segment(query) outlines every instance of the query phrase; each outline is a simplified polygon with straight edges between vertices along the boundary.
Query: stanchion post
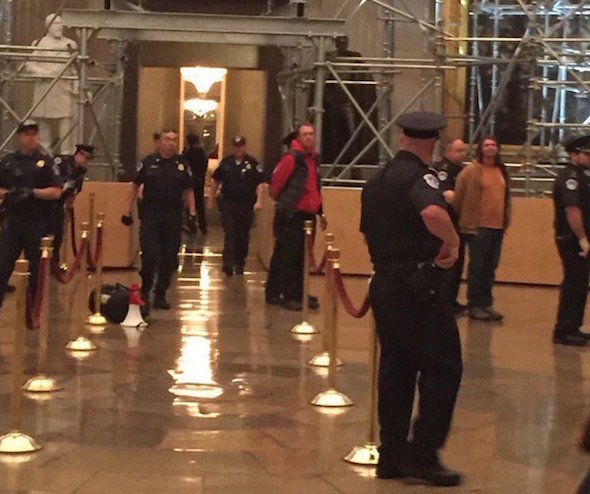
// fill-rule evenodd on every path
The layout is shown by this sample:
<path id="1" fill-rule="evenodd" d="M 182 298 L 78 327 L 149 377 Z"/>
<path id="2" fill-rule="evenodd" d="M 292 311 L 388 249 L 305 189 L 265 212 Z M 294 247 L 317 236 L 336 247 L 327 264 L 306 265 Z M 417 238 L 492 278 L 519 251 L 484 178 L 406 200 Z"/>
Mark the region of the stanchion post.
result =
<path id="1" fill-rule="evenodd" d="M 375 323 L 373 315 L 371 313 L 370 322 L 370 376 L 371 380 L 369 394 L 369 410 L 367 440 L 362 446 L 355 446 L 343 459 L 348 462 L 359 465 L 363 465 L 372 466 L 377 464 L 379 459 L 379 452 L 376 444 L 377 424 L 378 377 L 379 356 L 378 347 L 378 342 L 375 327 Z"/>
<path id="2" fill-rule="evenodd" d="M 324 313 L 324 330 L 322 333 L 322 349 L 320 353 L 311 358 L 308 362 L 309 365 L 317 367 L 328 367 L 330 363 L 329 344 L 330 333 L 328 329 L 330 326 L 330 311 L 326 310 Z M 327 260 L 328 258 L 328 252 L 333 249 L 335 238 L 334 234 L 330 233 L 325 233 L 325 251 L 324 255 L 326 260 L 325 268 L 324 291 L 324 300 L 328 301 L 329 297 L 330 277 L 332 276 L 331 265 Z M 336 365 L 339 366 L 343 365 L 343 361 L 336 356 Z"/>
<path id="3" fill-rule="evenodd" d="M 39 332 L 38 366 L 37 375 L 27 381 L 23 387 L 23 390 L 34 393 L 44 393 L 57 391 L 62 389 L 55 380 L 47 375 L 47 357 L 49 334 L 49 301 L 50 291 L 49 287 L 50 273 L 50 266 L 53 250 L 53 241 L 51 237 L 43 237 L 41 241 L 41 263 L 47 263 L 47 268 L 44 273 L 42 301 Z"/>
<path id="4" fill-rule="evenodd" d="M 71 247 L 72 242 L 71 235 L 71 213 L 70 209 L 66 208 L 64 216 L 63 233 L 63 237 L 61 252 L 58 251 L 59 257 L 62 261 L 59 267 L 63 271 L 67 271 L 68 267 L 69 257 L 69 251 Z"/>
<path id="5" fill-rule="evenodd" d="M 343 393 L 337 391 L 336 378 L 337 329 L 338 319 L 338 305 L 337 292 L 334 283 L 333 273 L 330 277 L 330 284 L 328 304 L 327 310 L 331 312 L 330 319 L 330 335 L 328 377 L 328 389 L 318 394 L 311 402 L 312 405 L 323 407 L 344 407 L 354 405 L 353 401 Z M 330 269 L 332 273 L 339 268 L 340 253 L 339 249 L 333 249 L 328 252 L 328 262 L 331 263 Z"/>
<path id="6" fill-rule="evenodd" d="M 84 352 L 93 351 L 97 349 L 96 345 L 83 335 L 83 326 L 86 319 L 85 315 L 86 313 L 85 308 L 87 297 L 89 292 L 87 255 L 81 255 L 80 272 L 79 274 L 82 278 L 82 285 L 80 289 L 75 291 L 81 293 L 83 298 L 80 310 L 84 314 L 80 319 L 77 332 L 77 338 L 71 341 L 66 345 L 66 349 L 75 352 Z M 81 238 L 80 249 L 83 245 L 88 239 L 89 231 L 89 222 L 81 222 Z M 90 244 L 87 242 L 87 248 L 90 248 Z"/>
<path id="7" fill-rule="evenodd" d="M 96 326 L 103 326 L 107 324 L 106 318 L 102 315 L 100 310 L 101 302 L 102 273 L 103 269 L 104 235 L 104 227 L 105 213 L 99 212 L 97 216 L 97 223 L 96 227 L 97 231 L 97 242 L 99 237 L 99 231 L 102 245 L 98 247 L 98 257 L 96 261 L 94 296 L 94 305 L 95 309 L 93 314 L 88 317 L 87 322 L 89 325 Z"/>
<path id="8" fill-rule="evenodd" d="M 31 437 L 21 432 L 22 410 L 22 395 L 21 391 L 24 367 L 25 336 L 26 328 L 26 302 L 28 285 L 29 267 L 28 260 L 17 260 L 15 267 L 15 273 L 17 281 L 16 298 L 16 308 L 14 332 L 14 345 L 12 369 L 11 403 L 10 408 L 10 432 L 0 437 L 0 453 L 27 453 L 39 450 L 41 446 Z"/>
<path id="9" fill-rule="evenodd" d="M 91 192 L 89 195 L 89 213 L 88 226 L 89 224 L 88 232 L 88 236 L 89 252 L 91 252 L 94 244 L 94 238 L 95 220 L 94 216 L 95 204 L 95 193 Z"/>
<path id="10" fill-rule="evenodd" d="M 313 221 L 309 220 L 305 220 L 304 225 L 304 255 L 303 278 L 303 298 L 302 302 L 303 316 L 302 322 L 295 325 L 291 330 L 292 333 L 297 334 L 315 334 L 319 332 L 317 330 L 313 325 L 308 322 L 309 310 L 309 304 L 308 300 L 309 296 L 309 280 L 310 258 L 309 251 L 312 246 L 313 225 Z"/>

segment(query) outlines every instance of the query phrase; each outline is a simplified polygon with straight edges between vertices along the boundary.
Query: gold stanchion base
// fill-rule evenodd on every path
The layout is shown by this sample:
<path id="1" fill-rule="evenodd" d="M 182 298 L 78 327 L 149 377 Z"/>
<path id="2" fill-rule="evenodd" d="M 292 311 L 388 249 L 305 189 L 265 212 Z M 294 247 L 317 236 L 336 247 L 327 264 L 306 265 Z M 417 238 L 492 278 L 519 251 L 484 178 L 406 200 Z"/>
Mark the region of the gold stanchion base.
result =
<path id="1" fill-rule="evenodd" d="M 88 339 L 82 336 L 81 336 L 74 340 L 70 341 L 66 346 L 66 350 L 74 351 L 79 352 L 83 351 L 84 352 L 93 351 L 97 349 L 97 346 Z"/>
<path id="2" fill-rule="evenodd" d="M 344 461 L 355 464 L 360 465 L 365 465 L 370 466 L 377 465 L 379 458 L 379 453 L 378 449 L 376 445 L 372 443 L 367 443 L 362 446 L 356 446 L 344 457 Z"/>
<path id="3" fill-rule="evenodd" d="M 58 391 L 62 389 L 58 384 L 56 380 L 50 377 L 43 375 L 38 375 L 28 380 L 23 387 L 23 390 L 28 392 L 35 393 L 45 393 Z"/>
<path id="4" fill-rule="evenodd" d="M 345 407 L 354 405 L 353 401 L 344 394 L 334 389 L 328 389 L 328 390 L 318 394 L 311 402 L 312 405 L 320 407 Z"/>
<path id="5" fill-rule="evenodd" d="M 108 323 L 106 319 L 103 315 L 99 313 L 95 313 L 87 317 L 86 323 L 90 325 L 97 326 L 103 326 L 107 324 Z"/>
<path id="6" fill-rule="evenodd" d="M 0 437 L 0 454 L 13 454 L 28 453 L 40 450 L 42 447 L 31 437 L 23 433 L 14 431 L 16 432 L 10 432 Z"/>
<path id="7" fill-rule="evenodd" d="M 316 334 L 320 332 L 314 327 L 314 326 L 309 323 L 305 321 L 302 322 L 297 324 L 291 329 L 291 333 L 298 334 Z"/>
<path id="8" fill-rule="evenodd" d="M 330 363 L 330 356 L 329 352 L 323 352 L 313 357 L 308 361 L 308 365 L 319 367 L 329 367 Z M 344 364 L 340 358 L 336 357 L 335 366 L 341 366 Z"/>

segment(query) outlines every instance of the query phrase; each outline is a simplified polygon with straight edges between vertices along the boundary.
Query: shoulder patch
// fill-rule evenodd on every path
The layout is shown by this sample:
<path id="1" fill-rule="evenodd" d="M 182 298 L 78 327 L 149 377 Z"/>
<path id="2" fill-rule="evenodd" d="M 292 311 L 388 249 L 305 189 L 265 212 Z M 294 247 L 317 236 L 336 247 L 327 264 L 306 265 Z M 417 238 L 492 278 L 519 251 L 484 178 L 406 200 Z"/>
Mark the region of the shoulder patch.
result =
<path id="1" fill-rule="evenodd" d="M 575 179 L 570 179 L 565 182 L 565 184 L 567 189 L 572 191 L 577 189 L 579 184 L 578 185 L 578 181 Z"/>
<path id="2" fill-rule="evenodd" d="M 446 171 L 442 170 L 438 172 L 438 180 L 441 181 L 446 181 L 448 178 L 448 174 Z"/>
<path id="3" fill-rule="evenodd" d="M 439 180 L 433 175 L 429 173 L 425 175 L 424 174 L 423 178 L 428 185 L 432 188 L 438 190 L 440 185 Z"/>

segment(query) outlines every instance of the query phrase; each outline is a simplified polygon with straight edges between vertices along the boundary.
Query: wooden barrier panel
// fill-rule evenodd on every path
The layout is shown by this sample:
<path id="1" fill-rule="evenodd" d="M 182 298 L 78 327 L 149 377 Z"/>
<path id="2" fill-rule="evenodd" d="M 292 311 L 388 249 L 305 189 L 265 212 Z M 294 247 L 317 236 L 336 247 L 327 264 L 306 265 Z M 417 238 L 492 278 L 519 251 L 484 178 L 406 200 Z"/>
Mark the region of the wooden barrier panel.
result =
<path id="1" fill-rule="evenodd" d="M 131 227 L 127 227 L 121 223 L 120 219 L 127 207 L 131 187 L 131 183 L 113 182 L 98 182 L 86 181 L 83 186 L 81 193 L 77 196 L 75 204 L 76 233 L 79 237 L 79 222 L 89 220 L 89 201 L 90 193 L 95 193 L 95 204 L 94 209 L 95 217 L 98 212 L 104 212 L 106 216 L 104 234 L 105 235 L 103 261 L 104 267 L 117 268 L 123 268 L 132 266 L 139 251 L 138 220 L 136 210 L 133 214 L 135 222 Z"/>
<path id="2" fill-rule="evenodd" d="M 526 198 L 516 197 L 513 200 L 513 217 L 512 224 L 505 237 L 500 264 L 497 273 L 497 281 L 553 285 L 560 284 L 562 275 L 561 266 L 553 238 L 553 207 L 551 199 Z M 322 191 L 325 210 L 329 225 L 327 230 L 335 234 L 335 245 L 341 250 L 341 271 L 346 274 L 370 275 L 372 268 L 363 235 L 359 232 L 360 216 L 360 188 L 324 187 Z M 264 266 L 268 268 L 273 247 L 272 222 L 274 204 L 270 197 L 266 197 L 263 211 L 259 212 L 256 233 L 259 256 Z M 318 263 L 323 251 L 323 235 L 319 232 L 316 236 L 315 255 Z"/>

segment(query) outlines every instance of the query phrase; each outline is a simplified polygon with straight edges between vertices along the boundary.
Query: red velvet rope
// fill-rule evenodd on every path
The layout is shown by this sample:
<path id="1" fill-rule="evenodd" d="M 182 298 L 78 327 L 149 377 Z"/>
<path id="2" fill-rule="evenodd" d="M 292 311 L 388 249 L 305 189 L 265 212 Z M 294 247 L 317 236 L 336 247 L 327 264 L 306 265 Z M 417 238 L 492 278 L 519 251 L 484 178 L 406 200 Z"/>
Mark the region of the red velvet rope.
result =
<path id="1" fill-rule="evenodd" d="M 66 210 L 69 212 L 70 216 L 70 229 L 71 237 L 72 251 L 75 257 L 77 256 L 78 252 L 78 250 L 76 244 L 75 218 L 74 210 L 73 208 Z"/>
<path id="2" fill-rule="evenodd" d="M 28 329 L 38 329 L 40 326 L 40 322 L 43 305 L 46 301 L 44 300 L 45 288 L 45 280 L 47 272 L 49 268 L 50 259 L 48 258 L 41 258 L 38 272 L 37 285 L 35 289 L 35 298 L 33 302 L 33 293 L 32 289 L 27 290 L 26 311 L 26 323 Z"/>
<path id="3" fill-rule="evenodd" d="M 325 267 L 327 258 L 325 250 L 323 256 L 323 257 L 318 267 L 316 264 L 313 247 L 313 243 L 308 241 L 308 254 L 310 261 L 310 273 L 316 275 L 322 273 Z"/>
<path id="4" fill-rule="evenodd" d="M 103 226 L 97 228 L 96 233 L 97 235 L 94 255 L 92 255 L 90 247 L 87 252 L 87 260 L 89 269 L 94 270 L 98 261 L 99 257 L 102 253 L 103 243 Z"/>
<path id="5" fill-rule="evenodd" d="M 342 274 L 339 267 L 338 268 L 333 269 L 333 278 L 336 289 L 340 299 L 346 311 L 354 318 L 361 318 L 366 315 L 370 307 L 370 303 L 369 292 L 365 297 L 363 303 L 359 309 L 356 309 L 353 305 L 345 289 Z"/>
<path id="6" fill-rule="evenodd" d="M 80 268 L 81 262 L 84 255 L 87 255 L 88 245 L 88 239 L 82 239 L 82 242 L 78 251 L 75 259 L 71 266 L 69 266 L 65 274 L 59 269 L 57 262 L 53 258 L 51 265 L 51 272 L 58 282 L 62 284 L 67 284 L 71 282 L 73 278 L 76 273 Z"/>

